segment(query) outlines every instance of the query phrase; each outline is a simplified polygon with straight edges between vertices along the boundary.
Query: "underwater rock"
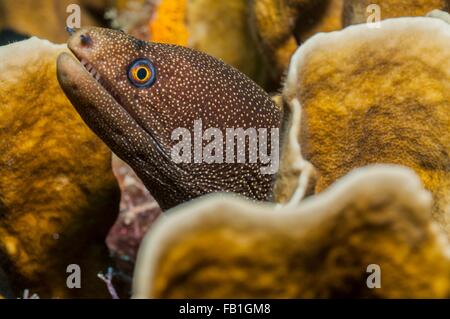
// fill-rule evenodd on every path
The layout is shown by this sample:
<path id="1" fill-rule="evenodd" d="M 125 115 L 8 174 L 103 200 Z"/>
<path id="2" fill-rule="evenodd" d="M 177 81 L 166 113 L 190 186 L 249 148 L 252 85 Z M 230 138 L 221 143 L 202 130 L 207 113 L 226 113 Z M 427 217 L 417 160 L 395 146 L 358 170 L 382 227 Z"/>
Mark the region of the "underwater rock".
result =
<path id="1" fill-rule="evenodd" d="M 104 297 L 108 295 L 103 283 L 97 277 L 97 273 L 104 270 L 110 264 L 105 238 L 118 213 L 119 190 L 111 168 L 111 152 L 89 129 L 83 122 L 60 88 L 56 76 L 56 57 L 62 52 L 67 50 L 65 45 L 57 45 L 35 38 L 0 47 L 0 160 L 0 265 L 8 276 L 16 296 L 21 295 L 24 289 L 29 289 L 43 297 Z M 66 285 L 66 269 L 69 264 L 79 264 L 82 272 L 82 289 L 68 289 Z"/>
<path id="2" fill-rule="evenodd" d="M 101 26 L 104 22 L 97 16 L 102 16 L 102 12 L 112 0 L 9 0 L 0 0 L 0 28 L 7 28 L 15 31 L 21 34 L 40 37 L 58 43 L 65 42 L 67 38 L 67 34 L 65 30 L 66 25 L 66 21 L 70 14 L 67 11 L 67 7 L 72 4 L 80 5 L 81 11 L 81 25 Z"/>
<path id="3" fill-rule="evenodd" d="M 419 175 L 425 186 L 434 195 L 433 217 L 450 236 L 450 63 L 450 25 L 438 19 L 430 18 L 400 18 L 381 21 L 381 29 L 370 29 L 364 24 L 349 27 L 343 31 L 317 35 L 301 46 L 293 57 L 283 96 L 288 105 L 286 109 L 291 115 L 287 125 L 294 129 L 288 131 L 291 141 L 284 144 L 283 156 L 290 152 L 291 162 L 283 162 L 279 172 L 288 171 L 293 166 L 291 161 L 300 161 L 307 168 L 306 177 L 298 174 L 298 181 L 303 180 L 303 189 L 309 184 L 304 181 L 314 170 L 316 178 L 315 191 L 320 192 L 353 169 L 375 163 L 389 163 L 403 165 L 411 168 Z M 274 195 L 284 202 L 297 188 L 298 183 L 289 189 L 276 185 L 276 192 L 284 192 Z M 279 181 L 294 179 L 286 174 Z"/>
<path id="4" fill-rule="evenodd" d="M 251 0 L 249 4 L 251 30 L 254 32 L 254 36 L 267 63 L 271 72 L 271 76 L 275 81 L 279 81 L 287 68 L 291 57 L 299 45 L 317 32 L 327 32 L 342 29 L 342 23 L 341 19 L 342 15 L 343 0 L 280 0 Z"/>
<path id="5" fill-rule="evenodd" d="M 139 252 L 133 287 L 133 298 L 313 298 L 317 297 L 426 298 L 448 297 L 450 293 L 450 270 L 449 243 L 431 219 L 431 195 L 424 190 L 418 177 L 408 168 L 387 165 L 357 169 L 322 193 L 311 197 L 294 207 L 286 207 L 269 204 L 259 204 L 227 195 L 215 195 L 200 199 L 173 209 L 159 219 L 145 238 Z M 373 274 L 379 276 L 381 288 L 373 289 Z"/>
<path id="6" fill-rule="evenodd" d="M 378 5 L 381 10 L 381 19 L 385 19 L 399 17 L 405 17 L 424 16 L 429 12 L 435 9 L 441 9 L 450 10 L 450 0 L 345 0 L 344 9 L 344 22 L 345 26 L 355 24 L 366 23 L 368 17 L 374 13 L 369 7 L 371 5 Z"/>

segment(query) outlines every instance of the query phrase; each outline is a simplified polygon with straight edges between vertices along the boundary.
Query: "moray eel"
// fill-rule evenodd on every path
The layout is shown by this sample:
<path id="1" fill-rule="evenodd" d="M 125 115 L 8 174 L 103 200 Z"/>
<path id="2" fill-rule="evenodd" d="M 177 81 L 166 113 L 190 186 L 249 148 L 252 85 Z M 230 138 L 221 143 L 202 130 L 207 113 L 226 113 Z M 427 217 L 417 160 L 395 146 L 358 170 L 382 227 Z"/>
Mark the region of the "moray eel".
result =
<path id="1" fill-rule="evenodd" d="M 58 57 L 57 66 L 58 80 L 63 90 L 85 122 L 114 152 L 132 167 L 164 210 L 199 196 L 213 192 L 232 192 L 257 200 L 270 200 L 274 175 L 261 173 L 262 163 L 259 159 L 256 163 L 218 162 L 211 163 L 199 162 L 175 162 L 171 156 L 172 148 L 181 140 L 174 140 L 172 134 L 177 128 L 185 128 L 190 132 L 194 132 L 195 122 L 201 120 L 203 132 L 209 128 L 218 128 L 224 135 L 221 145 L 225 145 L 225 132 L 229 128 L 256 129 L 278 129 L 281 118 L 280 111 L 267 93 L 251 80 L 239 71 L 208 55 L 185 47 L 141 41 L 122 32 L 108 29 L 89 27 L 74 31 L 67 44 L 73 55 L 64 52 Z M 208 145 L 204 139 L 201 146 Z M 247 145 L 250 139 L 245 138 Z"/>

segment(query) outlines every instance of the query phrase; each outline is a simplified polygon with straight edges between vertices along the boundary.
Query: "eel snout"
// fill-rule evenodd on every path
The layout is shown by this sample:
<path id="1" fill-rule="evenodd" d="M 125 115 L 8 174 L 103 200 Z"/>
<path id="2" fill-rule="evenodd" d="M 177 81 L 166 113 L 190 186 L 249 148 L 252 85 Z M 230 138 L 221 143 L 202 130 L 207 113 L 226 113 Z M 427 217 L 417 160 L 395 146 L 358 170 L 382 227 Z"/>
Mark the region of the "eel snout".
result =
<path id="1" fill-rule="evenodd" d="M 94 32 L 89 28 L 81 28 L 83 29 L 73 30 L 72 34 L 68 41 L 68 48 L 80 62 L 83 67 L 92 75 L 92 77 L 98 81 L 100 81 L 102 77 L 98 69 L 99 65 L 97 65 L 99 55 L 94 45 L 94 37 L 90 34 Z M 100 84 L 104 86 L 104 82 Z"/>
<path id="2" fill-rule="evenodd" d="M 79 105 L 80 100 L 85 100 L 87 92 L 102 91 L 103 94 L 109 93 L 110 86 L 106 80 L 99 71 L 101 59 L 98 59 L 99 53 L 94 46 L 94 37 L 90 34 L 95 31 L 91 28 L 82 28 L 77 30 L 72 30 L 72 34 L 68 41 L 68 48 L 74 54 L 63 53 L 58 57 L 57 64 L 57 71 L 58 79 L 65 92 L 76 96 Z M 76 91 L 82 91 L 84 88 L 85 92 L 80 92 L 76 93 Z"/>
<path id="3" fill-rule="evenodd" d="M 89 54 L 93 51 L 94 47 L 94 41 L 93 37 L 89 28 L 81 28 L 74 32 L 71 36 L 68 41 L 68 47 L 81 61 L 81 58 L 89 58 Z"/>
<path id="4" fill-rule="evenodd" d="M 73 56 L 68 53 L 64 53 L 59 54 L 57 61 L 57 74 L 58 80 L 62 88 L 71 90 L 76 91 L 79 89 L 79 84 L 82 77 L 82 73 L 80 73 L 80 62 L 76 60 Z"/>

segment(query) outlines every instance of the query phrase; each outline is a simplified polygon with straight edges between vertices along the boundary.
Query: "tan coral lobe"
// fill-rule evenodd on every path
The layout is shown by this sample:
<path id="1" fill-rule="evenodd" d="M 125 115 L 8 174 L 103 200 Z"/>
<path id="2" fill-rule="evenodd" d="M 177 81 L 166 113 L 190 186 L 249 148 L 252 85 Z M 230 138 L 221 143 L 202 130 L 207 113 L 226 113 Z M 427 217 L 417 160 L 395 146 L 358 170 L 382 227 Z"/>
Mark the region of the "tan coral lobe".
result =
<path id="1" fill-rule="evenodd" d="M 293 57 L 283 96 L 293 114 L 295 109 L 300 109 L 300 116 L 295 120 L 298 128 L 294 134 L 298 137 L 285 144 L 283 154 L 294 150 L 289 145 L 298 143 L 297 156 L 311 163 L 318 175 L 315 190 L 320 192 L 354 168 L 376 163 L 392 163 L 410 167 L 420 176 L 425 186 L 434 196 L 433 216 L 445 231 L 450 235 L 450 111 L 450 27 L 446 22 L 432 18 L 401 18 L 382 21 L 380 29 L 369 29 L 365 24 L 348 27 L 342 31 L 317 35 L 304 44 Z M 291 164 L 285 161 L 280 170 L 286 165 L 289 170 Z"/>
<path id="2" fill-rule="evenodd" d="M 393 166 L 376 166 L 356 170 L 320 194 L 309 198 L 296 207 L 280 207 L 270 204 L 258 204 L 224 195 L 200 199 L 175 209 L 158 221 L 146 236 L 140 249 L 134 276 L 133 298 L 288 298 L 375 297 L 394 298 L 447 297 L 450 292 L 450 273 L 449 244 L 430 218 L 431 197 L 422 187 L 419 179 L 409 169 Z M 368 265 L 380 265 L 382 273 L 382 285 L 380 289 L 369 289 L 366 282 Z"/>
<path id="3" fill-rule="evenodd" d="M 273 79 L 279 82 L 286 71 L 288 67 L 290 58 L 300 44 L 316 33 L 321 32 L 327 32 L 342 29 L 342 17 L 343 0 L 250 0 L 248 4 L 250 27 L 256 42 L 268 66 L 269 72 Z"/>

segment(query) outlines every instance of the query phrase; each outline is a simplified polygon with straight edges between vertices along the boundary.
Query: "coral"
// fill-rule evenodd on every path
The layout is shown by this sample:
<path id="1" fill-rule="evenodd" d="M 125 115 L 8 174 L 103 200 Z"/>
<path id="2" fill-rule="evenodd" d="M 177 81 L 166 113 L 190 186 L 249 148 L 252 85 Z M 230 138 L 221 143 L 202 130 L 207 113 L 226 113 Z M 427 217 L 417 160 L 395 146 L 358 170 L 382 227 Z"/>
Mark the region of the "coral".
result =
<path id="1" fill-rule="evenodd" d="M 89 67 L 90 73 L 73 57 L 68 54 L 61 54 L 58 59 L 58 75 L 59 83 L 82 117 L 92 130 L 102 138 L 112 150 L 132 167 L 157 201 L 161 208 L 165 210 L 207 193 L 221 191 L 234 192 L 258 200 L 265 200 L 271 197 L 275 165 L 262 161 L 247 161 L 241 165 L 242 146 L 251 145 L 257 139 L 237 139 L 246 143 L 237 147 L 237 151 L 226 149 L 226 135 L 216 135 L 213 150 L 215 158 L 212 162 L 202 155 L 207 153 L 207 137 L 193 143 L 204 148 L 205 152 L 195 150 L 195 161 L 184 148 L 182 161 L 176 159 L 178 153 L 174 134 L 182 128 L 198 130 L 204 122 L 206 127 L 215 128 L 231 136 L 230 128 L 237 127 L 238 131 L 251 129 L 255 132 L 271 133 L 270 141 L 276 138 L 280 120 L 280 112 L 269 95 L 242 73 L 218 60 L 203 53 L 179 46 L 156 43 L 144 43 L 121 32 L 100 28 L 82 28 L 72 35 L 68 43 L 69 49 Z M 126 71 L 136 57 L 150 60 L 144 63 L 158 67 L 157 75 L 146 88 L 138 87 L 126 79 Z M 271 159 L 278 154 L 276 141 L 271 144 Z M 92 46 L 83 45 L 84 39 L 90 39 Z M 99 84 L 91 74 L 102 77 Z M 191 143 L 191 139 L 183 138 L 182 144 Z M 201 155 L 204 160 L 198 161 L 197 155 Z M 233 131 L 234 137 L 240 134 Z"/>
<path id="2" fill-rule="evenodd" d="M 58 85 L 56 77 L 56 56 L 66 50 L 66 46 L 58 46 L 35 38 L 0 48 L 0 183 L 0 262 L 17 296 L 24 289 L 29 289 L 43 297 L 96 297 L 107 296 L 107 290 L 97 277 L 97 273 L 105 269 L 109 263 L 108 253 L 104 240 L 118 213 L 119 190 L 111 168 L 111 152 L 85 125 Z M 66 269 L 69 264 L 79 264 L 82 271 L 82 289 L 68 289 L 66 285 Z"/>
<path id="3" fill-rule="evenodd" d="M 148 40 L 150 37 L 148 25 L 152 18 L 157 7 L 159 0 L 116 0 L 109 10 L 106 13 L 106 17 L 111 21 L 111 25 L 113 28 L 120 29 L 142 40 Z"/>
<path id="4" fill-rule="evenodd" d="M 435 9 L 443 9 L 450 10 L 450 4 L 449 0 L 345 0 L 344 9 L 344 24 L 347 26 L 353 24 L 365 23 L 372 12 L 368 12 L 367 9 L 369 5 L 379 5 L 381 10 L 381 18 L 384 19 L 397 17 L 416 16 L 424 16 L 429 12 Z"/>
<path id="5" fill-rule="evenodd" d="M 450 235 L 450 173 L 448 169 L 450 165 L 450 104 L 450 26 L 441 20 L 432 18 L 400 18 L 383 21 L 380 29 L 368 29 L 365 24 L 350 27 L 342 31 L 315 36 L 302 46 L 293 57 L 284 93 L 284 99 L 292 110 L 299 109 L 296 121 L 299 127 L 293 138 L 298 140 L 298 157 L 303 158 L 312 165 L 317 173 L 316 192 L 322 191 L 332 183 L 355 168 L 375 163 L 392 163 L 410 167 L 420 176 L 425 186 L 434 196 L 433 216 L 445 231 Z M 286 143 L 284 152 L 295 152 L 290 143 Z"/>
<path id="6" fill-rule="evenodd" d="M 317 32 L 327 32 L 341 29 L 342 25 L 341 18 L 343 0 L 251 0 L 249 3 L 251 31 L 253 30 L 255 38 L 260 45 L 260 49 L 267 61 L 272 77 L 279 82 L 283 74 L 287 69 L 291 56 L 295 51 L 299 43 L 303 42 Z"/>
<path id="7" fill-rule="evenodd" d="M 263 87 L 271 86 L 268 69 L 263 57 L 258 49 L 249 26 L 249 9 L 246 0 L 215 1 L 217 0 L 162 0 L 150 24 L 150 40 L 157 42 L 168 43 L 188 46 L 209 54 L 235 67 L 250 77 Z"/>
<path id="8" fill-rule="evenodd" d="M 189 46 L 209 54 L 224 61 L 228 64 L 233 66 L 247 75 L 263 87 L 267 87 L 269 79 L 269 69 L 264 63 L 264 59 L 257 47 L 248 24 L 249 12 L 247 1 L 239 0 L 218 1 L 216 0 L 189 0 L 187 7 L 187 15 L 189 39 Z"/>
<path id="9" fill-rule="evenodd" d="M 174 44 L 187 46 L 188 42 L 188 32 L 186 22 L 186 10 L 187 0 L 160 0 L 160 4 L 156 9 L 154 19 L 152 19 L 149 26 L 150 30 L 150 40 L 156 42 Z"/>
<path id="10" fill-rule="evenodd" d="M 41 37 L 57 43 L 64 42 L 67 38 L 67 33 L 65 32 L 66 22 L 68 16 L 67 9 L 68 5 L 73 4 L 78 4 L 81 8 L 81 25 L 102 25 L 102 21 L 96 18 L 96 13 L 109 6 L 110 0 L 23 0 L 19 1 L 13 0 L 0 0 L 0 28 L 6 28 L 11 29 L 23 34 Z"/>
<path id="11" fill-rule="evenodd" d="M 450 14 L 447 12 L 440 10 L 433 10 L 426 15 L 429 17 L 438 18 L 448 23 L 450 23 Z"/>
<path id="12" fill-rule="evenodd" d="M 26 299 L 40 299 L 39 295 L 35 294 L 31 294 L 31 297 L 30 295 L 30 291 L 27 289 L 25 289 L 23 293 L 23 297 L 21 298 Z"/>
<path id="13" fill-rule="evenodd" d="M 448 297 L 450 293 L 450 245 L 430 218 L 431 196 L 423 189 L 419 179 L 411 170 L 397 166 L 376 166 L 356 170 L 320 194 L 312 197 L 293 207 L 282 207 L 271 204 L 258 204 L 226 195 L 217 195 L 201 199 L 175 209 L 158 220 L 140 248 L 134 280 L 133 293 L 134 298 L 244 298 L 385 297 L 389 298 L 410 297 Z M 381 272 L 381 288 L 368 289 L 368 265 L 379 265 Z"/>
<path id="14" fill-rule="evenodd" d="M 105 63 L 104 52 L 124 52 L 123 69 L 129 66 L 130 46 L 145 48 L 144 42 L 133 40 L 121 48 L 125 34 L 112 31 L 97 31 L 114 36 L 96 39 L 96 32 L 80 30 L 73 40 L 81 51 L 73 51 L 93 75 L 101 76 L 109 94 L 104 91 L 69 53 L 68 48 L 35 38 L 0 48 L 0 298 L 127 297 L 135 260 L 133 291 L 134 298 L 291 298 L 295 297 L 450 298 L 450 25 L 450 0 L 61 0 L 0 0 L 0 44 L 37 35 L 57 42 L 66 41 L 66 6 L 73 3 L 82 6 L 82 25 L 100 25 L 111 19 L 111 26 L 141 39 L 187 46 L 203 51 L 237 68 L 270 92 L 277 92 L 288 70 L 283 92 L 272 99 L 283 115 L 281 161 L 272 194 L 272 177 L 263 197 L 275 203 L 259 203 L 228 193 L 196 198 L 204 193 L 222 190 L 240 192 L 239 183 L 261 192 L 256 176 L 207 166 L 179 170 L 151 152 L 151 127 L 164 128 L 166 134 L 192 118 L 183 105 L 202 100 L 222 101 L 216 111 L 231 109 L 233 117 L 197 108 L 222 126 L 236 118 L 248 123 L 242 106 L 224 103 L 259 98 L 230 77 L 188 59 L 178 63 L 176 53 L 165 60 L 160 51 L 150 59 L 156 66 L 163 93 L 179 74 L 176 90 L 207 77 L 203 90 L 225 83 L 218 91 L 194 94 L 151 95 L 164 106 L 141 122 L 142 105 L 149 101 L 136 94 L 115 100 L 118 75 Z M 130 162 L 165 208 L 189 201 L 164 213 L 131 168 L 114 156 L 112 172 L 110 151 L 82 120 L 59 88 L 55 72 L 56 57 L 62 52 L 60 82 L 89 124 L 113 149 Z M 69 289 L 66 283 L 68 264 L 81 265 L 82 289 Z M 381 28 L 369 28 L 366 23 L 370 3 L 381 7 Z M 367 285 L 369 264 L 381 268 L 381 288 L 371 290 Z M 92 62 L 93 47 L 83 46 L 82 35 L 104 45 Z M 249 119 L 268 119 L 261 107 Z M 165 62 L 181 74 L 164 73 Z M 204 178 L 214 176 L 217 185 Z"/>
<path id="15" fill-rule="evenodd" d="M 296 37 L 305 40 L 316 32 L 331 31 L 341 28 L 342 0 L 322 0 L 318 2 L 301 0 L 294 1 L 262 0 L 233 0 L 227 1 L 205 0 L 162 0 L 150 25 L 151 41 L 190 46 L 220 59 L 242 71 L 262 86 L 271 91 L 276 91 L 279 87 L 281 76 L 286 69 L 291 56 L 297 47 Z"/>
<path id="16" fill-rule="evenodd" d="M 105 274 L 101 273 L 98 274 L 98 278 L 101 280 L 106 284 L 108 291 L 113 299 L 120 299 L 116 290 L 113 284 L 113 279 L 114 275 L 113 270 L 110 266 Z"/>

